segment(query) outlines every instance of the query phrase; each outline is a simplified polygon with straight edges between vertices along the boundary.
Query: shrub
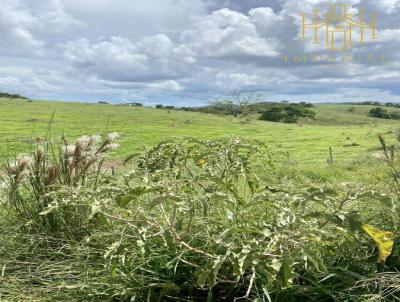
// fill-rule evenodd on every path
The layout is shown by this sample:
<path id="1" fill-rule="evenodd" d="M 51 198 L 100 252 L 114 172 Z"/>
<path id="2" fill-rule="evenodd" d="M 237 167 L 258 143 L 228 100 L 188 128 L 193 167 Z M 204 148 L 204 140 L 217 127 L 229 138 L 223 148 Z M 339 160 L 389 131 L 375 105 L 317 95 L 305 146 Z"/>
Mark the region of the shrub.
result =
<path id="1" fill-rule="evenodd" d="M 389 114 L 389 118 L 391 119 L 400 120 L 400 112 L 392 112 Z"/>
<path id="2" fill-rule="evenodd" d="M 309 109 L 302 106 L 294 105 L 276 105 L 268 108 L 264 111 L 260 118 L 262 120 L 278 122 L 291 123 L 296 123 L 299 118 L 314 118 L 315 112 Z"/>
<path id="3" fill-rule="evenodd" d="M 126 188 L 117 193 L 115 199 L 120 208 L 118 214 L 108 215 L 121 222 L 121 232 L 106 254 L 107 266 L 119 291 L 118 298 L 129 301 L 134 295 L 136 299 L 154 301 L 185 298 L 190 301 L 233 301 L 240 298 L 251 300 L 275 298 L 280 301 L 290 301 L 281 299 L 279 295 L 291 295 L 294 301 L 304 299 L 312 295 L 316 301 L 333 301 L 337 290 L 328 290 L 328 284 L 334 284 L 339 281 L 331 276 L 337 271 L 332 269 L 333 262 L 340 266 L 359 247 L 353 243 L 355 239 L 347 227 L 357 225 L 357 214 L 344 210 L 343 205 L 352 202 L 356 195 L 352 193 L 342 194 L 333 189 L 309 188 L 295 194 L 289 192 L 287 183 L 281 187 L 273 180 L 274 169 L 266 148 L 260 143 L 235 138 L 230 140 L 207 141 L 187 140 L 164 142 L 138 157 L 133 157 L 133 171 L 125 176 Z M 302 293 L 301 288 L 313 287 L 312 283 L 327 277 L 333 279 L 325 283 L 325 291 Z M 327 200 L 327 209 L 323 211 L 316 210 L 321 200 Z"/>
<path id="4" fill-rule="evenodd" d="M 386 119 L 389 118 L 389 114 L 388 114 L 387 110 L 381 107 L 376 107 L 370 110 L 368 115 L 372 117 L 378 118 L 382 118 Z"/>
<path id="5" fill-rule="evenodd" d="M 371 117 L 386 119 L 390 119 L 399 120 L 400 118 L 400 112 L 393 112 L 387 113 L 389 112 L 385 109 L 381 107 L 377 107 L 370 110 L 368 115 Z"/>

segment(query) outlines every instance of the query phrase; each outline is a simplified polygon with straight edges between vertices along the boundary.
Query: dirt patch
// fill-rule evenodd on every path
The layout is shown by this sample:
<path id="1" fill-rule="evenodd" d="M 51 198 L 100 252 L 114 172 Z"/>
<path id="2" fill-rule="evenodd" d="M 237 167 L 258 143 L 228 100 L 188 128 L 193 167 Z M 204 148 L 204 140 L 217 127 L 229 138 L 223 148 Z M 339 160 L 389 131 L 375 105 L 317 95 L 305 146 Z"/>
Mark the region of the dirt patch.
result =
<path id="1" fill-rule="evenodd" d="M 123 166 L 123 161 L 121 160 L 107 160 L 109 161 L 105 161 L 102 166 L 102 170 L 109 171 L 113 174 L 115 174 L 115 173 L 119 168 Z"/>

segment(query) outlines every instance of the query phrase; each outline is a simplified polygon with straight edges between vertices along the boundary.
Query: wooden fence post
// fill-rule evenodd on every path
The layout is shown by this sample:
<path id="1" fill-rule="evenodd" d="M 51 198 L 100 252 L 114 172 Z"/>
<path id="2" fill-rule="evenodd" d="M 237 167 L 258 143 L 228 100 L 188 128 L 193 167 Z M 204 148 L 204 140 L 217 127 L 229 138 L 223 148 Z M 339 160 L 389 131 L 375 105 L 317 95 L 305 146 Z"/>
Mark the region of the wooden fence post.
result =
<path id="1" fill-rule="evenodd" d="M 329 147 L 329 159 L 327 160 L 328 164 L 333 164 L 333 156 L 332 147 Z"/>

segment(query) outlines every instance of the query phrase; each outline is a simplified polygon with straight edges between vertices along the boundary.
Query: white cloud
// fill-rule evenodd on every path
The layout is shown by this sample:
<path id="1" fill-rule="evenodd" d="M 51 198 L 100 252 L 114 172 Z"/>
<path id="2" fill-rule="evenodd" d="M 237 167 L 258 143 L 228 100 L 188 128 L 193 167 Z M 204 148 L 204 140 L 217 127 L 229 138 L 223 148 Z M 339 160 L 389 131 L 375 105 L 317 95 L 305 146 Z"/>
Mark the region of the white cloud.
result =
<path id="1" fill-rule="evenodd" d="M 207 16 L 200 19 L 196 22 L 194 27 L 183 32 L 181 40 L 185 45 L 200 56 L 214 58 L 261 57 L 274 57 L 279 55 L 280 42 L 276 38 L 263 37 L 259 35 L 255 25 L 249 17 L 238 12 L 227 9 L 220 9 Z"/>
<path id="2" fill-rule="evenodd" d="M 153 36 L 145 36 L 135 42 L 125 37 L 115 36 L 92 44 L 88 39 L 80 39 L 66 43 L 63 47 L 65 57 L 79 73 L 85 73 L 103 80 L 118 82 L 138 82 L 168 80 L 175 80 L 189 75 L 203 66 L 198 61 L 205 58 L 230 59 L 253 58 L 274 57 L 280 54 L 274 49 L 279 47 L 278 40 L 261 37 L 258 33 L 256 27 L 248 16 L 227 9 L 223 9 L 214 12 L 210 15 L 200 18 L 196 24 L 185 31 L 178 41 L 173 41 L 166 34 L 160 34 Z M 155 83 L 153 87 L 158 87 L 160 83 Z M 182 90 L 175 87 L 176 92 Z"/>
<path id="3" fill-rule="evenodd" d="M 378 1 L 374 1 L 376 6 L 382 11 L 385 13 L 390 14 L 397 12 L 400 7 L 400 0 L 380 0 Z"/>
<path id="4" fill-rule="evenodd" d="M 44 36 L 48 36 L 52 34 L 59 34 L 65 32 L 70 28 L 82 24 L 65 12 L 61 0 L 43 0 L 39 1 L 35 0 L 2 0 L 0 8 L 0 39 L 3 46 L 0 49 L 0 54 L 12 56 L 23 56 L 27 57 L 36 56 L 44 56 L 46 52 L 45 46 L 49 41 L 44 40 Z"/>
<path id="5" fill-rule="evenodd" d="M 126 82 L 135 82 L 178 78 L 183 75 L 188 67 L 194 60 L 191 56 L 186 54 L 169 39 L 166 35 L 161 34 L 155 36 L 145 37 L 135 43 L 126 38 L 116 36 L 100 42 L 92 44 L 86 39 L 81 39 L 66 43 L 64 47 L 64 57 L 78 70 L 106 80 Z"/>
<path id="6" fill-rule="evenodd" d="M 279 22 L 283 21 L 283 16 L 275 13 L 272 8 L 268 7 L 260 7 L 252 9 L 249 12 L 250 19 L 255 23 L 257 27 L 266 28 L 273 30 L 273 29 L 277 24 Z"/>
<path id="7" fill-rule="evenodd" d="M 60 0 L 30 0 L 29 4 L 32 5 L 31 11 L 37 20 L 36 25 L 33 29 L 45 35 L 52 34 L 62 34 L 76 27 L 81 28 L 85 23 L 75 18 L 65 10 L 64 3 Z"/>
<path id="8" fill-rule="evenodd" d="M 0 49 L 0 54 L 27 54 L 29 49 L 33 54 L 39 54 L 45 43 L 35 38 L 30 30 L 31 26 L 35 26 L 36 20 L 24 6 L 17 1 L 10 1 L 6 0 L 0 7 L 0 39 L 3 46 Z"/>
<path id="9" fill-rule="evenodd" d="M 400 25 L 397 16 L 400 0 L 349 0 L 355 7 L 366 6 L 368 12 L 378 11 L 378 40 L 373 42 L 368 40 L 366 45 L 355 47 L 351 53 L 363 56 L 370 54 L 387 56 L 388 64 L 363 62 L 340 64 L 314 63 L 288 64 L 283 61 L 283 55 L 329 54 L 323 44 L 317 46 L 299 40 L 300 24 L 300 12 L 312 13 L 314 7 L 322 8 L 330 6 L 331 0 L 306 0 L 302 1 L 282 0 L 230 0 L 222 1 L 200 0 L 114 0 L 1 0 L 0 13 L 0 37 L 3 46 L 0 50 L 0 90 L 18 92 L 35 97 L 100 100 L 104 98 L 117 100 L 135 98 L 158 100 L 164 96 L 171 100 L 205 100 L 217 95 L 229 94 L 230 90 L 264 91 L 272 99 L 283 99 L 322 100 L 330 95 L 336 100 L 347 98 L 352 90 L 363 96 L 371 92 L 375 98 L 394 98 L 399 95 L 398 78 L 400 72 L 399 37 Z"/>

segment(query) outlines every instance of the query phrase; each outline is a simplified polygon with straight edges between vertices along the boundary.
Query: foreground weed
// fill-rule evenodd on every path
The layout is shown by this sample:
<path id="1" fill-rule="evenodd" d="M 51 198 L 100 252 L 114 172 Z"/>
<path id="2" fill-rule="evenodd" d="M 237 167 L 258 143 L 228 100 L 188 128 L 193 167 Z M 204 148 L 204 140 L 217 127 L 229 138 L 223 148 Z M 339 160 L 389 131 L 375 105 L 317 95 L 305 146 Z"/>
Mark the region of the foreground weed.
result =
<path id="1" fill-rule="evenodd" d="M 70 145 L 65 137 L 57 144 L 39 141 L 36 148 L 31 155 L 19 155 L 15 160 L 7 161 L 4 168 L 7 174 L 3 182 L 7 195 L 7 207 L 13 211 L 20 220 L 35 228 L 54 232 L 58 231 L 63 232 L 68 236 L 82 236 L 74 233 L 86 229 L 92 215 L 90 208 L 94 203 L 90 203 L 88 191 L 95 192 L 108 172 L 102 168 L 108 152 L 117 147 L 116 140 L 119 135 L 112 133 L 103 138 L 99 136 L 83 136 L 74 143 Z M 80 196 L 86 196 L 83 200 Z"/>

